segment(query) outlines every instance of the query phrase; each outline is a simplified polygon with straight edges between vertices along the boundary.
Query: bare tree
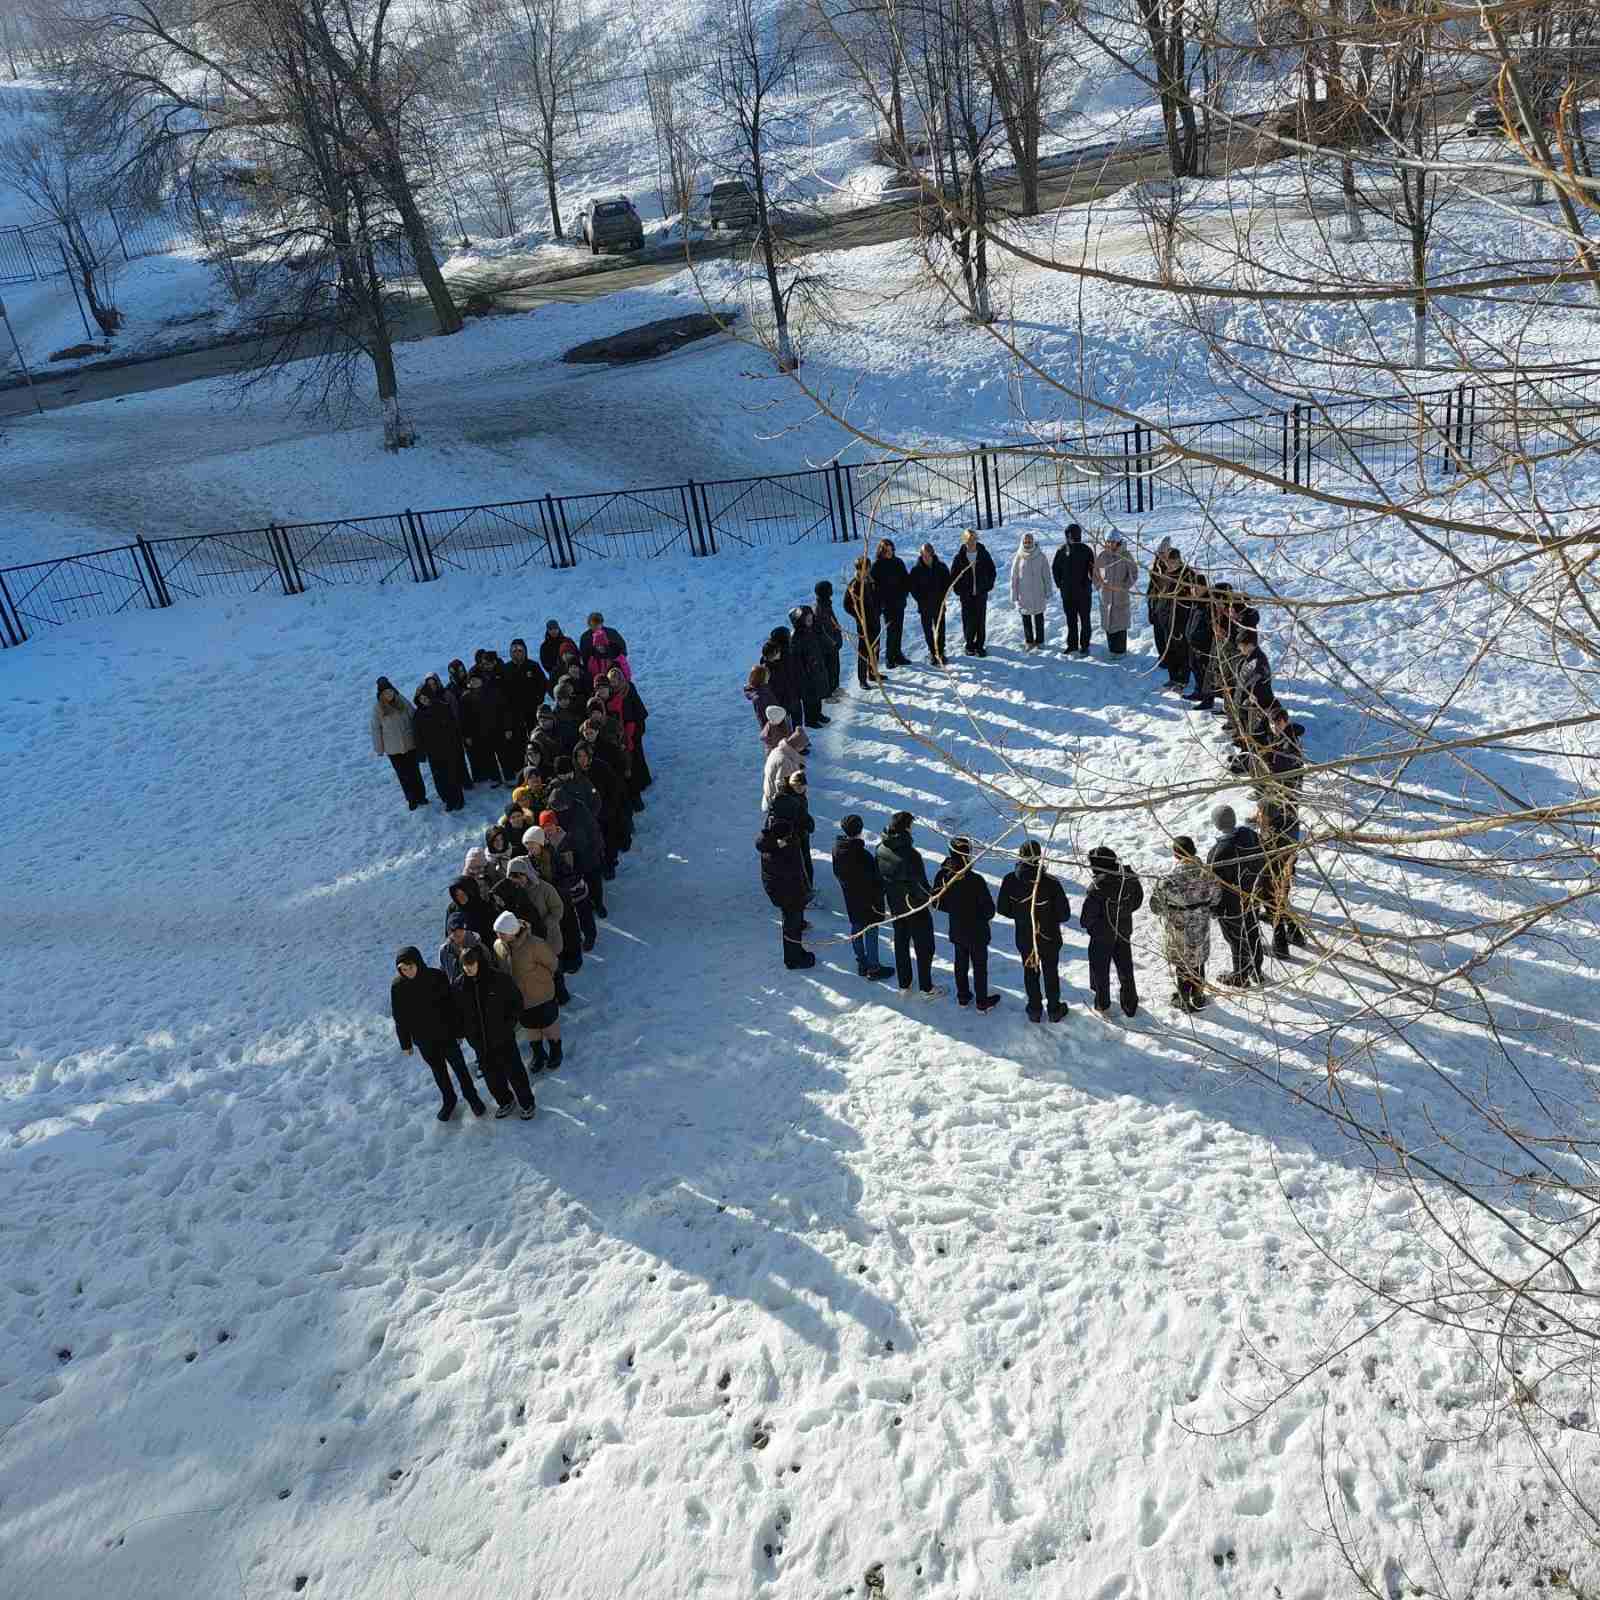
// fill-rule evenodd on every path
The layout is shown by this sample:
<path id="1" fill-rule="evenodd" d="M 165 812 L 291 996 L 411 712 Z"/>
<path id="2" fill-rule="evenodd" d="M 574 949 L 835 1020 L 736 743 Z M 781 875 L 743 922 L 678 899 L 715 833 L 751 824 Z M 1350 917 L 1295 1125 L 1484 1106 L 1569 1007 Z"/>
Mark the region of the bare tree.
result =
<path id="1" fill-rule="evenodd" d="M 811 36 L 811 15 L 795 2 L 770 15 L 758 14 L 756 0 L 732 0 L 727 27 L 705 81 L 711 114 L 723 118 L 724 130 L 719 142 L 707 152 L 708 166 L 724 177 L 746 185 L 754 212 L 752 259 L 763 280 L 772 320 L 770 344 L 780 371 L 792 371 L 800 360 L 791 331 L 791 308 L 796 300 L 814 296 L 821 284 L 789 251 L 786 217 L 778 202 L 793 204 L 784 189 L 796 151 L 803 146 L 802 131 L 783 99 L 783 88 L 795 75 L 797 58 Z"/>
<path id="2" fill-rule="evenodd" d="M 646 73 L 646 95 L 657 151 L 657 194 L 664 216 L 689 217 L 699 190 L 702 156 L 694 119 L 695 94 L 692 75 L 694 69 L 684 60 L 661 63 Z"/>
<path id="3" fill-rule="evenodd" d="M 109 246 L 108 209 L 119 192 L 113 177 L 114 161 L 90 108 L 83 101 L 64 92 L 51 96 L 46 112 L 0 140 L 0 182 L 17 192 L 55 225 L 67 264 L 91 314 L 103 334 L 112 335 L 122 323 L 122 314 L 113 303 L 111 284 L 114 268 Z"/>

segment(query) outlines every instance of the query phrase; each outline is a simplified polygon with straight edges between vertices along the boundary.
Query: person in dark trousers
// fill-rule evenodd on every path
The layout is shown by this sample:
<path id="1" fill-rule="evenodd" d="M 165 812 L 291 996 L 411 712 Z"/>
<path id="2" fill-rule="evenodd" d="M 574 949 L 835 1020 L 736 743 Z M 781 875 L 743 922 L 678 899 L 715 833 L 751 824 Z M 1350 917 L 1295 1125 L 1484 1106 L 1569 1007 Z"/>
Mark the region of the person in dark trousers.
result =
<path id="1" fill-rule="evenodd" d="M 454 1115 L 458 1099 L 449 1073 L 452 1069 L 473 1115 L 483 1116 L 486 1109 L 463 1058 L 458 1041 L 458 1024 L 449 981 L 440 969 L 427 966 L 418 948 L 408 945 L 396 953 L 396 975 L 391 984 L 391 1012 L 401 1052 L 409 1056 L 416 1050 L 428 1065 L 442 1097 L 438 1120 L 447 1123 Z"/>
<path id="2" fill-rule="evenodd" d="M 1170 614 L 1167 645 L 1162 664 L 1166 667 L 1168 676 L 1165 688 L 1182 692 L 1187 683 L 1189 667 L 1188 631 L 1193 611 L 1193 598 L 1196 574 L 1182 562 L 1181 552 L 1174 547 L 1169 553 L 1171 558 L 1167 576 L 1167 586 L 1170 597 Z"/>
<path id="3" fill-rule="evenodd" d="M 523 1006 L 518 1022 L 533 1040 L 532 1072 L 560 1069 L 563 1059 L 559 1006 L 553 981 L 558 968 L 558 955 L 532 922 L 515 910 L 506 910 L 495 921 L 496 939 L 491 949 L 498 965 L 515 981 Z"/>
<path id="4" fill-rule="evenodd" d="M 604 643 L 606 655 L 611 659 L 624 658 L 629 654 L 625 637 L 616 629 L 606 624 L 602 612 L 592 611 L 587 616 L 584 630 L 578 646 L 580 664 L 589 672 L 589 662 L 598 645 Z M 598 640 L 594 637 L 598 633 L 603 637 Z"/>
<path id="5" fill-rule="evenodd" d="M 453 714 L 441 695 L 436 695 L 429 683 L 425 681 L 417 687 L 412 721 L 413 735 L 419 755 L 427 760 L 435 789 L 447 812 L 460 811 L 464 806 L 462 750 L 459 732 Z"/>
<path id="6" fill-rule="evenodd" d="M 844 642 L 844 633 L 840 620 L 833 607 L 833 584 L 827 580 L 821 580 L 814 586 L 815 604 L 813 608 L 816 627 L 828 653 L 829 671 L 829 687 L 826 698 L 832 700 L 839 697 L 841 686 L 841 659 Z"/>
<path id="7" fill-rule="evenodd" d="M 804 705 L 797 664 L 793 656 L 789 628 L 781 626 L 773 629 L 763 648 L 762 661 L 768 667 L 770 688 L 796 727 L 804 722 Z"/>
<path id="8" fill-rule="evenodd" d="M 951 583 L 950 569 L 938 556 L 932 545 L 924 543 L 916 561 L 910 568 L 908 581 L 910 594 L 916 605 L 929 660 L 934 665 L 945 666 L 945 609 Z"/>
<path id="9" fill-rule="evenodd" d="M 1150 911 L 1162 921 L 1166 951 L 1176 984 L 1171 1003 L 1186 1012 L 1197 1012 L 1209 1003 L 1205 988 L 1212 912 L 1220 897 L 1220 887 L 1209 869 L 1199 861 L 1194 840 L 1186 835 L 1173 840 L 1174 871 L 1157 882 L 1150 899 Z"/>
<path id="10" fill-rule="evenodd" d="M 897 556 L 893 542 L 887 538 L 879 541 L 870 571 L 877 592 L 884 625 L 884 668 L 895 668 L 911 664 L 903 652 L 903 635 L 904 617 L 909 595 L 909 576 L 905 563 Z"/>
<path id="11" fill-rule="evenodd" d="M 450 915 L 458 913 L 465 918 L 467 927 L 487 945 L 492 937 L 493 910 L 484 899 L 481 887 L 475 878 L 464 874 L 452 881 L 449 887 L 450 905 L 446 914 L 447 932 Z"/>
<path id="12" fill-rule="evenodd" d="M 954 948 L 955 987 L 958 1004 L 964 1008 L 975 1001 L 978 1012 L 986 1013 L 999 1004 L 1001 996 L 988 990 L 988 952 L 990 941 L 990 926 L 997 910 L 986 880 L 976 871 L 971 840 L 961 835 L 951 839 L 950 852 L 936 874 L 933 884 L 934 898 L 947 915 L 949 937 Z"/>
<path id="13" fill-rule="evenodd" d="M 1120 988 L 1119 1000 L 1125 1016 L 1136 1016 L 1139 1002 L 1131 944 L 1133 915 L 1144 902 L 1144 889 L 1135 871 L 1120 864 L 1114 850 L 1103 845 L 1090 851 L 1088 861 L 1093 875 L 1091 886 L 1080 907 L 1080 923 L 1089 936 L 1088 954 L 1089 976 L 1096 1009 L 1102 1013 L 1110 1011 L 1110 970 L 1114 964 Z"/>
<path id="14" fill-rule="evenodd" d="M 832 868 L 840 888 L 851 932 L 851 942 L 859 976 L 877 981 L 890 976 L 893 970 L 881 963 L 879 953 L 879 925 L 887 919 L 883 885 L 876 859 L 863 840 L 863 821 L 859 815 L 851 814 L 843 819 L 832 849 Z"/>
<path id="15" fill-rule="evenodd" d="M 1066 621 L 1067 639 L 1063 654 L 1089 655 L 1092 634 L 1093 553 L 1083 541 L 1081 526 L 1072 522 L 1065 530 L 1066 542 L 1056 551 L 1051 564 L 1052 575 L 1060 597 Z"/>
<path id="16" fill-rule="evenodd" d="M 565 635 L 558 620 L 548 619 L 538 653 L 539 663 L 546 676 L 553 683 L 559 672 L 563 650 L 570 649 L 575 659 L 579 649 L 575 641 Z"/>
<path id="17" fill-rule="evenodd" d="M 379 677 L 370 723 L 374 754 L 388 757 L 412 812 L 429 803 L 420 770 L 420 757 L 414 735 L 414 709 L 386 677 Z"/>
<path id="18" fill-rule="evenodd" d="M 762 885 L 770 901 L 780 911 L 781 923 L 780 943 L 785 969 L 807 969 L 816 965 L 816 956 L 803 947 L 804 911 L 811 890 L 803 866 L 804 844 L 788 822 L 776 819 L 769 821 L 757 837 L 755 846 L 760 858 Z"/>
<path id="19" fill-rule="evenodd" d="M 782 712 L 782 707 L 778 697 L 773 692 L 770 685 L 770 672 L 766 665 L 759 663 L 750 669 L 743 692 L 753 710 L 759 730 L 764 730 L 767 724 L 767 710 L 775 706 Z"/>
<path id="20" fill-rule="evenodd" d="M 1257 782 L 1259 829 L 1266 860 L 1262 890 L 1273 929 L 1273 954 L 1287 960 L 1291 946 L 1305 946 L 1306 934 L 1290 905 L 1300 836 L 1299 799 L 1302 781 L 1304 724 L 1292 721 L 1286 707 L 1275 701 L 1268 710 L 1268 732 L 1265 749 L 1256 757 L 1264 775 Z"/>
<path id="21" fill-rule="evenodd" d="M 876 589 L 866 559 L 863 555 L 856 559 L 854 574 L 845 590 L 845 608 L 855 627 L 857 652 L 856 667 L 859 687 L 866 690 L 873 684 L 878 669 L 881 626 L 881 611 Z"/>
<path id="22" fill-rule="evenodd" d="M 549 810 L 540 813 L 537 826 L 544 832 L 551 880 L 571 914 L 570 923 L 564 919 L 562 967 L 568 973 L 580 970 L 583 954 L 593 949 L 597 936 L 594 910 L 590 902 L 588 880 L 584 865 L 556 812 Z"/>
<path id="23" fill-rule="evenodd" d="M 497 1105 L 496 1118 L 506 1118 L 516 1106 L 524 1121 L 534 1117 L 536 1103 L 516 1037 L 517 1022 L 523 1009 L 521 994 L 512 978 L 493 963 L 481 946 L 469 945 L 460 952 L 461 977 L 453 989 L 458 1029 L 474 1050 L 483 1079 Z"/>
<path id="24" fill-rule="evenodd" d="M 580 872 L 588 888 L 588 903 L 595 917 L 604 920 L 609 917 L 604 895 L 605 839 L 599 816 L 599 795 L 589 779 L 578 775 L 572 758 L 563 758 L 557 765 L 554 780 L 547 791 L 546 808 L 555 813 L 568 837 Z"/>
<path id="25" fill-rule="evenodd" d="M 1230 763 L 1230 770 L 1240 774 L 1253 770 L 1256 758 L 1270 744 L 1269 707 L 1275 703 L 1269 659 L 1259 645 L 1257 633 L 1253 628 L 1242 628 L 1237 633 L 1237 653 L 1232 676 L 1232 702 L 1230 709 L 1238 752 Z"/>
<path id="26" fill-rule="evenodd" d="M 462 720 L 463 736 L 474 781 L 499 785 L 505 781 L 500 765 L 503 742 L 502 703 L 498 692 L 490 687 L 475 669 L 469 677 L 462 699 Z"/>
<path id="27" fill-rule="evenodd" d="M 1060 883 L 1044 869 L 1040 844 L 1029 840 L 1018 849 L 1018 865 L 1003 879 L 997 903 L 997 913 L 1014 921 L 1016 948 L 1023 961 L 1028 1021 L 1038 1024 L 1047 1016 L 1052 1023 L 1066 1019 L 1070 1009 L 1061 999 L 1059 967 L 1065 927 L 1070 923 L 1070 903 Z"/>
<path id="28" fill-rule="evenodd" d="M 1159 665 L 1168 672 L 1168 686 L 1172 686 L 1173 672 L 1173 654 L 1177 613 L 1177 592 L 1182 579 L 1181 553 L 1164 541 L 1152 561 L 1146 590 L 1147 616 Z M 1183 644 L 1180 637 L 1177 641 L 1180 650 Z"/>
<path id="29" fill-rule="evenodd" d="M 1216 693 L 1213 658 L 1213 590 L 1202 574 L 1192 573 L 1190 611 L 1186 639 L 1188 651 L 1188 668 L 1194 679 L 1194 690 L 1185 692 L 1183 699 L 1195 702 L 1195 708 L 1202 711 L 1214 710 Z"/>
<path id="30" fill-rule="evenodd" d="M 767 824 L 780 820 L 787 824 L 799 841 L 802 865 L 808 888 L 808 898 L 814 891 L 814 864 L 812 860 L 810 840 L 816 825 L 809 811 L 806 772 L 802 769 L 789 775 L 782 790 L 774 796 L 766 815 Z"/>
<path id="31" fill-rule="evenodd" d="M 501 683 L 507 706 L 507 727 L 511 758 L 510 770 L 515 771 L 521 764 L 522 751 L 534 725 L 537 710 L 549 691 L 549 680 L 538 661 L 530 657 L 525 640 L 519 637 L 511 641 L 509 649 L 510 657 L 501 669 Z"/>
<path id="32" fill-rule="evenodd" d="M 877 849 L 876 858 L 889 914 L 893 918 L 895 965 L 900 994 L 909 995 L 912 985 L 912 955 L 915 951 L 917 984 L 924 999 L 931 999 L 945 991 L 933 983 L 934 929 L 931 911 L 932 893 L 922 858 L 911 838 L 912 814 L 903 810 L 892 815 Z"/>
<path id="33" fill-rule="evenodd" d="M 1125 653 L 1131 614 L 1131 595 L 1138 576 L 1138 565 L 1127 549 L 1121 531 L 1110 527 L 1094 563 L 1094 582 L 1099 595 L 1102 630 L 1106 633 L 1108 654 L 1119 657 Z"/>
<path id="34" fill-rule="evenodd" d="M 789 614 L 793 632 L 790 649 L 806 727 L 815 728 L 827 725 L 830 720 L 822 711 L 822 704 L 829 691 L 829 670 L 828 649 L 815 625 L 815 615 L 809 606 L 796 606 Z"/>
<path id="35" fill-rule="evenodd" d="M 1211 814 L 1218 838 L 1206 860 L 1221 890 L 1215 911 L 1233 959 L 1233 969 L 1222 977 L 1222 982 L 1238 988 L 1264 980 L 1264 963 L 1255 893 L 1265 862 L 1260 839 L 1251 828 L 1238 824 L 1232 807 L 1219 804 Z"/>
<path id="36" fill-rule="evenodd" d="M 996 583 L 996 570 L 992 557 L 974 529 L 964 529 L 961 545 L 950 566 L 951 584 L 960 604 L 965 654 L 986 657 L 986 630 L 988 598 Z"/>

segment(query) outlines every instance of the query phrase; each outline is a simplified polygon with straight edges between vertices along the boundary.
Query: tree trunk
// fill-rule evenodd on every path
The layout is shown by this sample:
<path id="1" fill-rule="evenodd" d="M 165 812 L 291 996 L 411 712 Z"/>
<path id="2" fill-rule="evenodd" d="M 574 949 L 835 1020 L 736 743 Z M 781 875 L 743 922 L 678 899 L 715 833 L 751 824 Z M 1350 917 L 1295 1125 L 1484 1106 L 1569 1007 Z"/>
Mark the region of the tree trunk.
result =
<path id="1" fill-rule="evenodd" d="M 385 450 L 393 452 L 415 444 L 415 434 L 406 424 L 400 408 L 397 379 L 392 347 L 387 328 L 379 317 L 375 326 L 371 354 L 376 376 L 378 395 L 382 411 Z"/>
<path id="2" fill-rule="evenodd" d="M 1341 184 L 1344 208 L 1348 230 L 1347 239 L 1352 242 L 1362 241 L 1365 235 L 1363 218 L 1357 202 L 1353 161 L 1345 160 L 1341 166 Z"/>
<path id="3" fill-rule="evenodd" d="M 899 57 L 895 50 L 890 70 L 891 120 L 891 134 L 897 153 L 910 166 L 911 158 L 906 137 Z"/>
<path id="4" fill-rule="evenodd" d="M 409 182 L 402 171 L 398 175 L 399 181 L 391 186 L 390 197 L 396 206 L 414 263 L 434 311 L 440 333 L 446 335 L 458 333 L 463 328 L 463 320 L 439 268 L 427 227 L 411 193 Z"/>
<path id="5" fill-rule="evenodd" d="M 547 197 L 551 221 L 552 236 L 557 239 L 564 237 L 556 184 L 556 174 L 554 161 L 546 155 L 542 162 L 547 191 Z"/>
<path id="6" fill-rule="evenodd" d="M 989 293 L 989 274 L 987 256 L 987 217 L 986 196 L 980 164 L 974 154 L 973 165 L 973 204 L 976 241 L 973 281 L 973 319 L 981 325 L 988 325 L 995 320 Z"/>

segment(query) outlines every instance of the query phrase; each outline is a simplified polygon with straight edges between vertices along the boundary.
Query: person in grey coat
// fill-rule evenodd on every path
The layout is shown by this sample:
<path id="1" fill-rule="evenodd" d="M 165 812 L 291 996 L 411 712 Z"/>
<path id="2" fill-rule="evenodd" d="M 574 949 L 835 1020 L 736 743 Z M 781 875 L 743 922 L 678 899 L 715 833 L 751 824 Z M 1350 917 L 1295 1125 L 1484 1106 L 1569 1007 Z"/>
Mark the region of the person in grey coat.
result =
<path id="1" fill-rule="evenodd" d="M 1125 654 L 1131 615 L 1131 596 L 1139 574 L 1138 565 L 1126 548 L 1120 533 L 1114 527 L 1106 535 L 1105 542 L 1094 562 L 1094 582 L 1100 598 L 1101 625 L 1107 636 L 1108 652 L 1113 655 Z"/>
<path id="2" fill-rule="evenodd" d="M 1042 549 L 1038 546 L 1032 533 L 1024 533 L 1010 567 L 1010 594 L 1012 602 L 1022 614 L 1025 648 L 1032 650 L 1043 646 L 1045 614 L 1052 588 L 1051 566 Z"/>
<path id="3" fill-rule="evenodd" d="M 371 712 L 370 729 L 374 754 L 389 757 L 411 811 L 430 803 L 421 775 L 420 758 L 414 734 L 412 705 L 395 687 L 387 677 L 378 677 L 375 703 Z"/>
<path id="4" fill-rule="evenodd" d="M 1167 956 L 1177 984 L 1171 1003 L 1188 1012 L 1198 1011 L 1208 1003 L 1205 991 L 1205 972 L 1210 946 L 1210 920 L 1222 892 L 1217 879 L 1199 859 L 1193 838 L 1181 835 L 1173 840 L 1174 871 L 1158 881 L 1150 898 L 1149 910 L 1162 920 Z"/>

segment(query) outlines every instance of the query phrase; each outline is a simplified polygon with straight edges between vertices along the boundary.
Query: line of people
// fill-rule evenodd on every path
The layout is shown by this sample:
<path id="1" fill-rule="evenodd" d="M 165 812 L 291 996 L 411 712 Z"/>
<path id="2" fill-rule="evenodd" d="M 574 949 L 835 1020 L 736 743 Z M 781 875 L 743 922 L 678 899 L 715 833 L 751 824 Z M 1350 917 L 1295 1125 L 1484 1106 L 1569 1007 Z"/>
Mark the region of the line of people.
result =
<path id="1" fill-rule="evenodd" d="M 647 716 L 621 636 L 594 612 L 580 648 L 552 620 L 545 637 L 554 676 L 538 666 L 544 687 L 523 704 L 529 729 L 509 772 L 513 786 L 508 806 L 466 855 L 462 873 L 451 882 L 436 966 L 429 966 L 416 944 L 397 952 L 390 1009 L 401 1051 L 422 1054 L 441 1095 L 438 1120 L 448 1122 L 463 1098 L 477 1117 L 488 1111 L 460 1048 L 468 1042 L 499 1117 L 532 1118 L 537 1107 L 529 1073 L 557 1070 L 565 1060 L 560 1010 L 572 1000 L 566 981 L 597 942 L 597 919 L 607 919 L 606 890 L 634 839 L 634 821 L 652 779 L 643 749 Z M 478 651 L 466 694 L 503 693 L 508 677 L 493 651 Z M 580 709 L 575 704 L 569 660 L 589 675 L 591 693 Z M 443 761 L 429 764 L 442 797 L 451 790 L 438 779 L 451 768 L 449 751 Z M 507 777 L 504 734 L 497 735 L 496 780 Z M 380 679 L 378 717 L 394 715 Z M 515 640 L 507 668 L 528 662 Z M 427 703 L 432 678 L 419 691 L 417 712 Z M 532 1046 L 524 1060 L 522 1039 Z"/>

